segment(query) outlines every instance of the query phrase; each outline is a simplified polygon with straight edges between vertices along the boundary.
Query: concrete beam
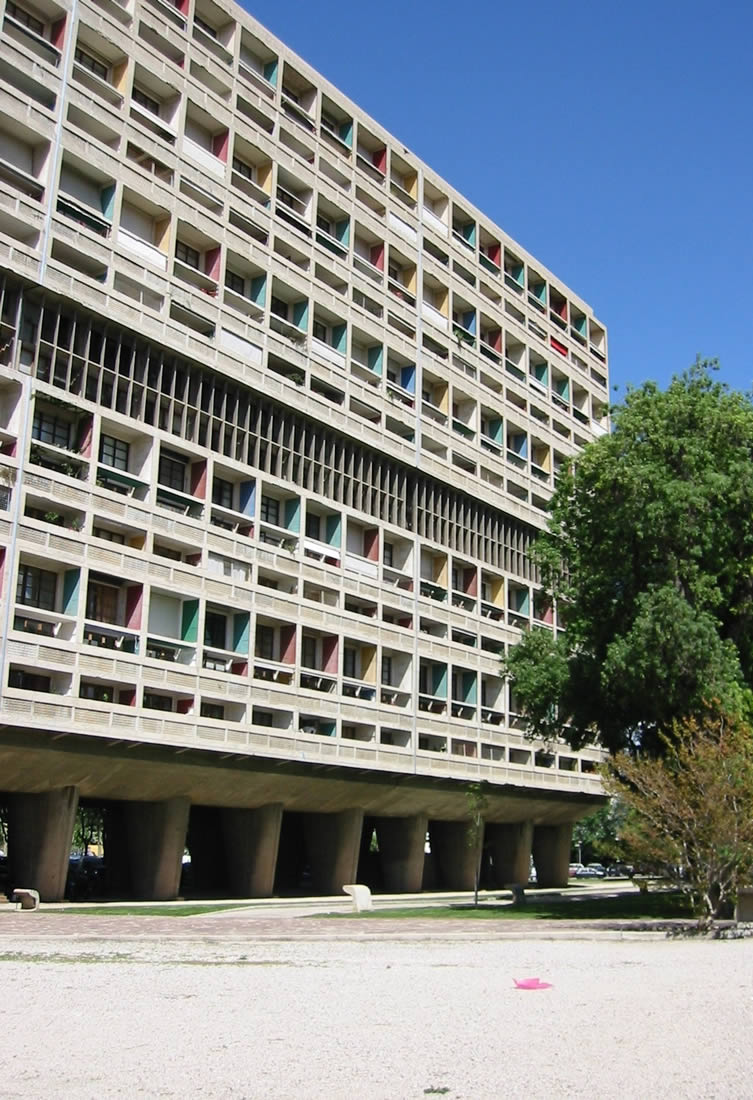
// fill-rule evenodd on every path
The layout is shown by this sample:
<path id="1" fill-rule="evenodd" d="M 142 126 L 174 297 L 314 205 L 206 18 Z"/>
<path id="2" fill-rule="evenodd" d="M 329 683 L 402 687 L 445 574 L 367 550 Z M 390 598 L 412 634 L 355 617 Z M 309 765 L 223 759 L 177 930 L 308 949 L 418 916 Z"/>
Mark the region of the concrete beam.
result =
<path id="1" fill-rule="evenodd" d="M 17 793 L 10 795 L 8 800 L 9 822 L 9 858 L 13 885 L 36 889 L 42 901 L 58 901 L 63 899 L 68 871 L 73 831 L 78 803 L 78 789 L 72 785 L 63 788 L 36 794 Z"/>
<path id="2" fill-rule="evenodd" d="M 160 802 L 126 802 L 125 814 L 132 886 L 135 896 L 147 900 L 172 900 L 178 895 L 183 855 L 187 833 L 190 804 L 188 798 L 174 798 Z"/>
<path id="3" fill-rule="evenodd" d="M 572 823 L 560 825 L 540 825 L 534 826 L 532 852 L 537 874 L 537 885 L 549 887 L 565 887 L 568 883 L 573 827 Z"/>
<path id="4" fill-rule="evenodd" d="M 305 814 L 304 838 L 312 877 L 312 887 L 315 892 L 326 894 L 340 894 L 344 884 L 354 883 L 357 872 L 364 813 L 362 809 L 349 809 L 337 813 Z"/>
<path id="5" fill-rule="evenodd" d="M 221 819 L 229 888 L 233 897 L 267 897 L 273 895 L 283 810 L 281 802 L 248 810 L 240 809 L 228 809 L 221 811 Z"/>
<path id="6" fill-rule="evenodd" d="M 410 817 L 380 818 L 375 822 L 379 849 L 379 854 L 385 891 L 393 893 L 413 893 L 421 891 L 423 882 L 427 820 L 425 814 Z"/>
<path id="7" fill-rule="evenodd" d="M 533 834 L 533 824 L 529 821 L 513 824 L 486 824 L 485 842 L 491 858 L 492 886 L 498 888 L 515 883 L 526 884 L 529 879 Z"/>

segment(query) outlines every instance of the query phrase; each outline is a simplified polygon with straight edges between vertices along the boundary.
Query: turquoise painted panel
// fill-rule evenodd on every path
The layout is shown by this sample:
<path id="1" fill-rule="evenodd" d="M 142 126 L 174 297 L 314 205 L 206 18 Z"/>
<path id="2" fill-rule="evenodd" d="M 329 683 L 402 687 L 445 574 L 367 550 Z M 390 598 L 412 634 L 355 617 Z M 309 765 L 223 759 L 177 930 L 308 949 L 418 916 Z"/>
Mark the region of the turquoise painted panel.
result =
<path id="1" fill-rule="evenodd" d="M 107 219 L 112 220 L 114 207 L 115 195 L 115 184 L 103 188 L 100 195 L 101 207 L 102 213 Z"/>
<path id="2" fill-rule="evenodd" d="M 255 480 L 250 480 L 241 483 L 239 487 L 239 499 L 240 511 L 244 514 L 250 516 L 254 515 L 255 511 L 256 485 Z"/>
<path id="3" fill-rule="evenodd" d="M 349 217 L 335 223 L 335 236 L 346 248 L 349 244 L 350 234 L 350 222 Z"/>
<path id="4" fill-rule="evenodd" d="M 410 393 L 415 393 L 416 372 L 415 365 L 409 365 L 401 369 L 401 387 Z"/>
<path id="5" fill-rule="evenodd" d="M 435 664 L 432 668 L 432 695 L 447 699 L 448 670 L 446 665 Z"/>
<path id="6" fill-rule="evenodd" d="M 266 275 L 261 275 L 252 279 L 250 284 L 251 298 L 259 307 L 264 307 L 266 299 L 266 288 L 267 280 Z"/>
<path id="7" fill-rule="evenodd" d="M 308 330 L 308 320 L 309 304 L 308 299 L 303 299 L 293 304 L 293 323 L 300 329 L 304 331 Z"/>
<path id="8" fill-rule="evenodd" d="M 476 328 L 476 310 L 472 310 L 462 314 L 463 325 L 466 329 L 468 331 L 475 334 Z"/>
<path id="9" fill-rule="evenodd" d="M 534 375 L 537 380 L 543 384 L 546 384 L 548 379 L 548 367 L 546 363 L 534 365 Z"/>
<path id="10" fill-rule="evenodd" d="M 199 600 L 187 600 L 183 602 L 182 609 L 181 638 L 183 641 L 193 643 L 197 641 L 198 637 Z"/>
<path id="11" fill-rule="evenodd" d="M 383 345 L 375 345 L 367 349 L 367 360 L 369 368 L 377 374 L 381 376 L 383 368 Z"/>
<path id="12" fill-rule="evenodd" d="M 301 503 L 299 498 L 293 498 L 285 501 L 284 514 L 286 530 L 296 533 L 300 533 L 301 511 Z"/>
<path id="13" fill-rule="evenodd" d="M 335 349 L 344 354 L 346 350 L 347 340 L 347 324 L 342 324 L 333 326 L 332 333 L 332 345 Z"/>
<path id="14" fill-rule="evenodd" d="M 63 613 L 69 615 L 74 615 L 77 613 L 80 587 L 80 569 L 73 569 L 65 571 L 63 579 Z"/>
<path id="15" fill-rule="evenodd" d="M 318 733 L 321 735 L 332 737 L 336 736 L 336 722 L 333 720 L 320 720 L 318 724 Z"/>
<path id="16" fill-rule="evenodd" d="M 233 620 L 233 651 L 239 654 L 248 654 L 249 650 L 250 626 L 250 615 L 246 612 L 242 612 L 234 615 Z"/>
<path id="17" fill-rule="evenodd" d="M 277 84 L 278 65 L 278 61 L 276 58 L 264 64 L 263 73 L 265 78 L 270 84 L 275 85 Z"/>
<path id="18" fill-rule="evenodd" d="M 502 443 L 503 433 L 503 423 L 502 419 L 497 419 L 489 421 L 489 433 L 492 440 L 498 443 Z"/>
<path id="19" fill-rule="evenodd" d="M 475 704 L 477 701 L 477 678 L 475 673 L 463 673 L 462 684 L 463 698 L 465 702 Z"/>
<path id="20" fill-rule="evenodd" d="M 476 226 L 474 222 L 468 222 L 462 229 L 462 235 L 468 242 L 475 245 L 476 239 Z"/>
<path id="21" fill-rule="evenodd" d="M 341 547 L 342 517 L 338 514 L 331 514 L 326 517 L 325 529 L 326 531 L 326 540 L 328 544 L 334 547 Z"/>
<path id="22" fill-rule="evenodd" d="M 340 139 L 350 148 L 352 148 L 353 132 L 353 124 L 352 120 L 347 120 L 340 124 L 339 131 Z"/>

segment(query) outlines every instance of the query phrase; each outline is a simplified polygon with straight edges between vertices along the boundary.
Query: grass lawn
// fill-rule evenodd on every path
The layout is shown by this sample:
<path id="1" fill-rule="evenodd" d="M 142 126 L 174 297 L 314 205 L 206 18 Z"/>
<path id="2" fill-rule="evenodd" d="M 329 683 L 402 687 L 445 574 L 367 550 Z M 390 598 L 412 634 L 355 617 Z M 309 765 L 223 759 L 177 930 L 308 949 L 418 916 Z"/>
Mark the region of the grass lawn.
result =
<path id="1" fill-rule="evenodd" d="M 614 920 L 636 920 L 670 918 L 691 919 L 693 915 L 688 898 L 678 892 L 658 891 L 644 894 L 638 892 L 607 897 L 566 897 L 556 900 L 531 898 L 520 906 L 484 903 L 475 909 L 472 904 L 442 907 L 430 906 L 423 908 L 401 908 L 379 909 L 359 914 L 330 914 L 340 919 L 373 918 L 501 919 L 591 920 L 601 919 Z"/>

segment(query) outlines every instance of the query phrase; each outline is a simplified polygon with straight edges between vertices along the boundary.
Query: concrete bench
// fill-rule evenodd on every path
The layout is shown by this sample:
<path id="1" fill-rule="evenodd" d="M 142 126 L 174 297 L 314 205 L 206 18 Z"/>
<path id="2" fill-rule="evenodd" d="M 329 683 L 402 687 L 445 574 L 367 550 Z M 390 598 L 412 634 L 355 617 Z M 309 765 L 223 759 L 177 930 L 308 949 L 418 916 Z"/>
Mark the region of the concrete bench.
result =
<path id="1" fill-rule="evenodd" d="M 40 900 L 38 891 L 28 888 L 15 888 L 12 895 L 12 899 L 16 904 L 16 909 L 27 910 L 35 910 L 39 908 L 40 904 Z"/>
<path id="2" fill-rule="evenodd" d="M 368 911 L 372 910 L 372 898 L 370 889 L 366 885 L 353 884 L 343 885 L 343 891 L 347 894 L 351 896 L 353 903 L 353 911 L 358 912 Z"/>

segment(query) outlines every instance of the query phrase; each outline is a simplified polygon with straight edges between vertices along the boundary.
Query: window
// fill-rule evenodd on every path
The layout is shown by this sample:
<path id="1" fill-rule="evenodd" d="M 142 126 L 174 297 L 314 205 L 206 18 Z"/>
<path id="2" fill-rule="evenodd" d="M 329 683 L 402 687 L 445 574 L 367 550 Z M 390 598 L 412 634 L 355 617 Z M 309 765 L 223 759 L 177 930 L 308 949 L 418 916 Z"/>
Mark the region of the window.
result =
<path id="1" fill-rule="evenodd" d="M 394 547 L 391 542 L 385 541 L 383 545 L 383 564 L 388 567 L 392 567 L 394 559 Z"/>
<path id="2" fill-rule="evenodd" d="M 125 544 L 125 536 L 121 533 L 105 528 L 94 526 L 92 533 L 94 537 L 120 544 Z"/>
<path id="3" fill-rule="evenodd" d="M 216 40 L 218 36 L 215 28 L 202 19 L 199 15 L 195 14 L 194 17 L 194 26 L 198 28 L 206 34 Z"/>
<path id="4" fill-rule="evenodd" d="M 322 128 L 336 135 L 338 132 L 338 122 L 334 117 L 322 110 L 321 115 L 321 124 Z"/>
<path id="5" fill-rule="evenodd" d="M 80 685 L 79 698 L 103 702 L 113 702 L 113 691 L 110 685 L 106 685 L 82 681 Z"/>
<path id="6" fill-rule="evenodd" d="M 262 495 L 260 505 L 260 518 L 262 522 L 266 522 L 278 526 L 279 524 L 279 501 L 274 498 L 268 496 Z"/>
<path id="7" fill-rule="evenodd" d="M 317 667 L 316 654 L 316 638 L 309 636 L 302 637 L 301 656 L 301 662 L 303 667 L 313 669 Z"/>
<path id="8" fill-rule="evenodd" d="M 159 117 L 160 113 L 160 105 L 159 101 L 149 95 L 138 87 L 134 86 L 132 92 L 132 100 L 149 112 Z"/>
<path id="9" fill-rule="evenodd" d="M 16 602 L 24 605 L 52 611 L 55 606 L 55 599 L 57 583 L 57 575 L 53 572 L 44 570 L 34 566 L 21 564 L 19 567 L 16 596 Z"/>
<path id="10" fill-rule="evenodd" d="M 273 712 L 255 709 L 254 708 L 252 720 L 254 724 L 267 727 L 272 727 L 274 724 L 274 717 Z"/>
<path id="11" fill-rule="evenodd" d="M 255 181 L 255 170 L 253 166 L 244 161 L 239 158 L 234 156 L 232 162 L 232 169 L 245 178 L 253 182 Z"/>
<path id="12" fill-rule="evenodd" d="M 213 478 L 212 497 L 212 503 L 224 508 L 232 509 L 233 505 L 233 483 L 218 477 Z"/>
<path id="13" fill-rule="evenodd" d="M 158 476 L 159 484 L 165 487 L 182 492 L 185 488 L 185 478 L 187 459 L 180 455 L 169 451 L 162 451 L 160 455 Z"/>
<path id="14" fill-rule="evenodd" d="M 327 326 L 318 321 L 314 321 L 313 326 L 313 334 L 314 338 L 322 342 L 327 343 L 328 341 L 328 331 Z"/>
<path id="15" fill-rule="evenodd" d="M 225 275 L 225 284 L 230 290 L 244 297 L 245 291 L 245 281 L 243 277 L 235 272 L 228 268 Z"/>
<path id="16" fill-rule="evenodd" d="M 305 533 L 308 538 L 319 540 L 320 538 L 320 527 L 321 517 L 316 514 L 307 512 L 305 524 Z"/>
<path id="17" fill-rule="evenodd" d="M 28 672 L 21 669 L 11 668 L 9 672 L 8 687 L 31 691 L 51 693 L 51 677 Z"/>
<path id="18" fill-rule="evenodd" d="M 278 297 L 272 296 L 270 306 L 271 313 L 286 320 L 288 319 L 288 303 Z"/>
<path id="19" fill-rule="evenodd" d="M 116 469 L 128 471 L 129 449 L 129 443 L 107 435 L 102 435 L 100 442 L 100 461 L 105 464 Z"/>
<path id="20" fill-rule="evenodd" d="M 261 658 L 267 660 L 274 660 L 274 628 L 267 625 L 258 625 L 256 635 L 256 655 Z"/>
<path id="21" fill-rule="evenodd" d="M 90 580 L 87 591 L 86 614 L 87 618 L 102 622 L 115 624 L 118 620 L 118 588 L 99 582 Z"/>
<path id="22" fill-rule="evenodd" d="M 224 707 L 222 704 L 206 702 L 202 702 L 200 705 L 200 717 L 218 720 L 224 719 Z"/>
<path id="23" fill-rule="evenodd" d="M 36 441 L 68 449 L 70 443 L 70 434 L 71 424 L 69 420 L 42 410 L 35 410 L 32 427 L 32 436 Z"/>
<path id="24" fill-rule="evenodd" d="M 76 46 L 75 53 L 75 61 L 101 79 L 107 80 L 109 72 L 108 66 L 91 54 Z"/>
<path id="25" fill-rule="evenodd" d="M 200 265 L 200 256 L 199 251 L 179 240 L 176 242 L 175 259 L 197 270 Z"/>
<path id="26" fill-rule="evenodd" d="M 217 612 L 207 611 L 205 617 L 204 644 L 213 648 L 226 649 L 227 620 L 225 615 Z"/>
<path id="27" fill-rule="evenodd" d="M 146 708 L 169 712 L 173 710 L 173 702 L 171 697 L 150 692 L 145 691 L 143 698 L 143 706 Z"/>
<path id="28" fill-rule="evenodd" d="M 392 657 L 387 655 L 383 655 L 381 661 L 381 683 L 385 685 L 392 685 Z"/>
<path id="29" fill-rule="evenodd" d="M 343 676 L 350 678 L 355 678 L 357 674 L 356 669 L 356 660 L 357 656 L 355 647 L 345 646 L 343 653 Z"/>
<path id="30" fill-rule="evenodd" d="M 316 220 L 317 228 L 332 236 L 332 224 L 324 215 L 318 214 Z"/>
<path id="31" fill-rule="evenodd" d="M 44 23 L 26 10 L 10 0 L 6 4 L 6 14 L 10 16 L 25 27 L 39 35 L 43 35 L 44 31 Z"/>

